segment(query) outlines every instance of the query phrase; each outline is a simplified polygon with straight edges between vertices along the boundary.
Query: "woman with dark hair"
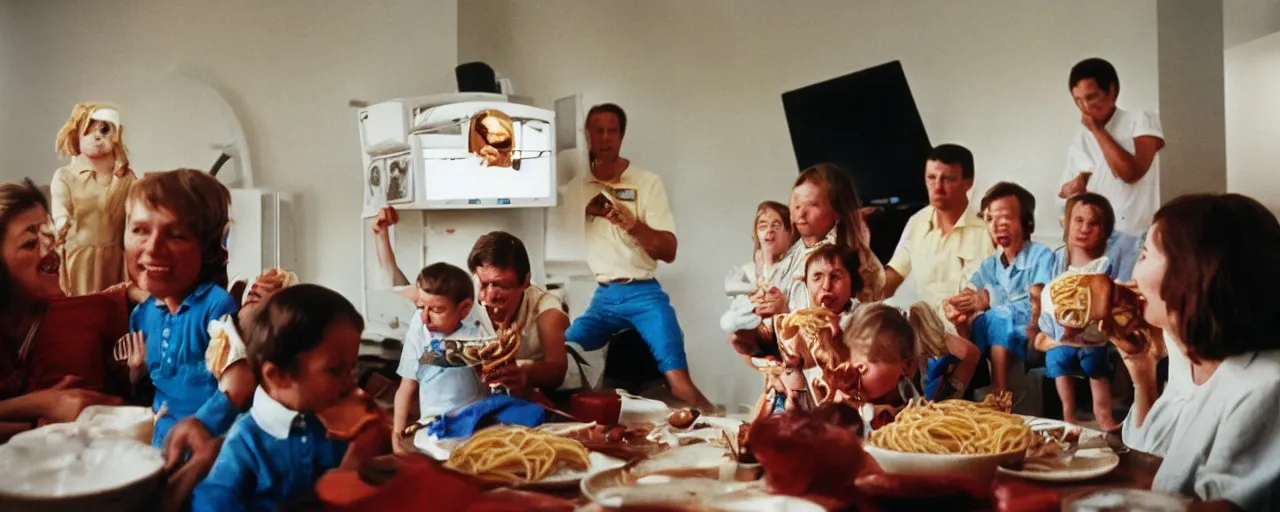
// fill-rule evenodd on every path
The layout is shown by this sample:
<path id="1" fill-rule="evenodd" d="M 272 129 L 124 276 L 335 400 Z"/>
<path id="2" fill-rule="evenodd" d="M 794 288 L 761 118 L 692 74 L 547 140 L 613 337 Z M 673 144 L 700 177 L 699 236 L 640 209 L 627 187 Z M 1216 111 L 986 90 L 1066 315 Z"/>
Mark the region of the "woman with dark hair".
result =
<path id="1" fill-rule="evenodd" d="M 1152 488 L 1225 503 L 1242 510 L 1276 510 L 1280 505 L 1280 432 L 1280 314 L 1280 221 L 1254 199 L 1235 194 L 1183 196 L 1165 205 L 1156 214 L 1134 273 L 1137 291 L 1146 299 L 1143 315 L 1148 323 L 1162 329 L 1187 362 L 1171 360 L 1171 364 L 1190 365 L 1187 373 L 1171 367 L 1170 375 L 1189 375 L 1189 382 L 1172 381 L 1157 400 L 1155 351 L 1123 355 L 1135 384 L 1135 403 L 1123 426 L 1125 442 L 1164 457 Z"/>

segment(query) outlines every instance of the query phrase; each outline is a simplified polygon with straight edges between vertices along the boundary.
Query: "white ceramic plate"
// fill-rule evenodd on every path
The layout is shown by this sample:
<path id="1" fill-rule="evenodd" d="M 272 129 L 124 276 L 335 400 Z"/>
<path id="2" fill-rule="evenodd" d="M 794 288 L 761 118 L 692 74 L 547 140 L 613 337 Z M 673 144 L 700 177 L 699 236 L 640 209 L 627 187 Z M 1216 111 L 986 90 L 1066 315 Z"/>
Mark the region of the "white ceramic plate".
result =
<path id="1" fill-rule="evenodd" d="M 1119 464 L 1119 457 L 1105 442 L 1105 434 L 1097 430 L 1081 427 L 1080 444 L 1091 447 L 1079 449 L 1075 454 L 1070 463 L 1064 467 L 1056 468 L 1037 466 L 1032 462 L 1018 470 L 1000 467 L 999 472 L 1031 480 L 1054 482 L 1076 482 L 1101 477 L 1113 471 Z M 1071 426 L 1070 424 L 1057 420 L 1027 416 L 1023 416 L 1024 420 L 1035 430 L 1051 429 Z"/>
<path id="2" fill-rule="evenodd" d="M 576 485 L 584 478 L 598 472 L 621 467 L 625 465 L 625 461 L 595 452 L 589 452 L 590 467 L 584 471 L 565 469 L 552 474 L 541 481 L 528 485 L 534 487 L 545 485 L 559 486 L 566 485 Z"/>

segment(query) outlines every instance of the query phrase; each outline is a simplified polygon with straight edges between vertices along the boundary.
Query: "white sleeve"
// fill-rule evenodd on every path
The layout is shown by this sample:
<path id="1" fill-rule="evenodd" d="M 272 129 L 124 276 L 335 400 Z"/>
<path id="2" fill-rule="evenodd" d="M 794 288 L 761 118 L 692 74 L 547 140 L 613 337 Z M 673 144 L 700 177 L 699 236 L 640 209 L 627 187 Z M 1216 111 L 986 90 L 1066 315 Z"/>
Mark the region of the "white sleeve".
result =
<path id="1" fill-rule="evenodd" d="M 1280 439 L 1280 380 L 1274 380 L 1248 392 L 1225 414 L 1214 437 L 1207 459 L 1195 475 L 1195 492 L 1203 501 L 1226 500 L 1247 511 L 1275 510 L 1280 504 Z"/>
<path id="2" fill-rule="evenodd" d="M 424 325 L 421 319 L 421 312 L 419 309 L 411 318 L 407 329 L 400 361 L 397 371 L 398 375 L 404 378 L 416 380 L 421 358 L 426 346 L 425 339 L 426 335 Z"/>
<path id="3" fill-rule="evenodd" d="M 1092 158 L 1085 152 L 1081 146 L 1081 137 L 1077 136 L 1073 141 L 1068 150 L 1064 172 L 1059 182 L 1059 187 L 1074 179 L 1082 172 L 1092 172 L 1096 165 Z"/>
<path id="4" fill-rule="evenodd" d="M 1157 113 L 1149 111 L 1142 111 L 1137 117 L 1134 130 L 1134 137 L 1151 136 L 1163 139 L 1164 137 L 1161 123 Z"/>

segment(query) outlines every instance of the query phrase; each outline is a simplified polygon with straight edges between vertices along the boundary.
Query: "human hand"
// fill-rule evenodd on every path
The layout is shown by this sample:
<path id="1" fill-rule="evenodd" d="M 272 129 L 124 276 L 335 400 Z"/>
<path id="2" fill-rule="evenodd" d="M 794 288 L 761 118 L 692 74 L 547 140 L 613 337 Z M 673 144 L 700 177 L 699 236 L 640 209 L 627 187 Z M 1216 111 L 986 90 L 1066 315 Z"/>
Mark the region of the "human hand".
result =
<path id="1" fill-rule="evenodd" d="M 273 270 L 269 270 L 258 276 L 254 281 L 250 288 L 242 305 L 242 310 L 260 302 L 264 301 L 272 295 L 285 287 L 283 277 L 277 272 Z"/>
<path id="2" fill-rule="evenodd" d="M 29 393 L 25 398 L 30 400 L 38 407 L 40 421 L 45 424 L 54 423 L 62 423 L 75 421 L 84 409 L 93 405 L 123 405 L 123 399 L 84 389 L 68 389 L 78 383 L 80 379 L 74 376 L 66 376 L 55 385 L 47 389 Z"/>
<path id="3" fill-rule="evenodd" d="M 638 223 L 638 220 L 633 212 L 624 206 L 612 203 L 610 203 L 604 207 L 605 218 L 620 228 L 629 233 L 633 230 Z"/>
<path id="4" fill-rule="evenodd" d="M 968 324 L 967 323 L 970 316 L 959 309 L 949 300 L 943 303 L 943 314 L 947 321 L 957 326 Z"/>
<path id="5" fill-rule="evenodd" d="M 509 362 L 488 372 L 484 372 L 481 376 L 482 382 L 489 386 L 500 386 L 504 387 L 514 396 L 522 396 L 528 385 L 528 376 L 524 368 L 520 367 L 514 362 Z"/>
<path id="6" fill-rule="evenodd" d="M 184 509 L 191 496 L 195 486 L 205 479 L 216 460 L 222 444 L 222 439 L 211 434 L 204 425 L 194 418 L 187 418 L 178 422 L 169 432 L 163 442 L 163 453 L 165 460 L 165 469 L 169 476 L 161 497 L 161 510 L 167 512 L 176 512 Z"/>
<path id="7" fill-rule="evenodd" d="M 1064 197 L 1071 197 L 1082 194 L 1087 192 L 1087 182 L 1090 174 L 1082 172 L 1073 179 L 1064 184 L 1061 192 Z"/>
<path id="8" fill-rule="evenodd" d="M 1042 332 L 1037 335 L 1035 339 L 1034 348 L 1039 351 L 1043 352 L 1047 352 L 1062 345 L 1062 344 L 1053 339 L 1048 335 Z"/>
<path id="9" fill-rule="evenodd" d="M 594 196 L 592 199 L 586 206 L 586 215 L 594 217 L 602 217 L 606 215 L 607 211 L 607 207 L 611 204 L 607 196 L 603 191 Z"/>
<path id="10" fill-rule="evenodd" d="M 775 287 L 771 287 L 760 295 L 753 312 L 758 315 L 765 318 L 779 314 L 788 312 L 787 297 L 779 290 Z"/>
<path id="11" fill-rule="evenodd" d="M 399 219 L 398 213 L 392 206 L 383 206 L 375 216 L 372 228 L 374 235 L 381 235 L 387 232 L 389 227 L 398 223 Z"/>
<path id="12" fill-rule="evenodd" d="M 146 368 L 146 347 L 144 335 L 140 332 L 132 332 L 125 335 L 117 345 L 125 354 L 126 363 L 131 373 L 139 372 Z"/>
<path id="13" fill-rule="evenodd" d="M 981 310 L 983 295 L 975 290 L 967 289 L 950 298 L 947 302 L 956 310 L 961 313 L 970 313 Z"/>

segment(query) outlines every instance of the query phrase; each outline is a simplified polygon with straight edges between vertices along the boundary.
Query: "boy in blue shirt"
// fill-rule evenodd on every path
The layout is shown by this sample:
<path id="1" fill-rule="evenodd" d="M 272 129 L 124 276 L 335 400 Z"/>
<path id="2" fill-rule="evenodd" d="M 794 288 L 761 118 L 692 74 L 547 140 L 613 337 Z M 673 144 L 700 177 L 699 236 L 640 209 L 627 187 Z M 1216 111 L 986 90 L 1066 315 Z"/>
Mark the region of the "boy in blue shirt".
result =
<path id="1" fill-rule="evenodd" d="M 192 512 L 231 511 L 271 511 L 312 491 L 319 478 L 330 469 L 355 466 L 361 458 L 369 456 L 367 436 L 352 440 L 334 439 L 315 414 L 340 404 L 357 390 L 355 372 L 363 321 L 355 307 L 338 293 L 317 285 L 292 286 L 273 295 L 254 315 L 245 332 L 249 364 L 261 383 L 248 414 L 241 415 L 231 428 L 207 478 L 195 488 Z M 361 433 L 385 441 L 386 432 L 369 429 Z"/>
<path id="2" fill-rule="evenodd" d="M 1027 326 L 1032 321 L 1030 291 L 1033 285 L 1043 285 L 1049 281 L 1054 252 L 1047 246 L 1030 241 L 1034 228 L 1035 197 L 1024 188 L 1010 182 L 1000 182 L 990 188 L 981 200 L 981 206 L 991 237 L 997 244 L 998 252 L 982 261 L 976 273 L 971 277 L 968 289 L 951 298 L 944 307 L 950 320 L 957 325 L 961 337 L 973 340 L 980 350 L 989 354 L 993 371 L 993 388 L 997 391 L 1008 390 L 1008 376 L 1011 356 L 1020 360 L 1026 360 Z"/>
<path id="3" fill-rule="evenodd" d="M 478 325 L 463 322 L 473 307 L 475 291 L 472 279 L 462 268 L 441 262 L 424 267 L 416 280 L 419 313 L 410 321 L 397 373 L 403 378 L 395 396 L 392 436 L 402 432 L 410 421 L 410 411 L 415 394 L 419 402 L 419 416 L 425 418 L 441 415 L 480 400 L 486 395 L 474 370 L 469 367 L 448 367 L 426 364 L 422 361 L 426 353 L 442 353 L 442 341 L 446 338 L 479 337 L 482 333 Z M 400 442 L 392 442 L 394 449 L 399 453 L 403 448 Z"/>
<path id="4" fill-rule="evenodd" d="M 156 420 L 152 444 L 160 447 L 169 430 L 181 419 L 194 416 L 215 436 L 224 433 L 240 411 L 220 389 L 217 381 L 206 367 L 205 354 L 210 341 L 207 329 L 210 321 L 237 312 L 238 306 L 226 290 L 227 249 L 221 244 L 229 222 L 230 193 L 216 178 L 203 171 L 184 169 L 148 174 L 133 184 L 126 199 L 125 248 L 126 265 L 138 287 L 152 296 L 132 310 L 129 331 L 142 333 L 146 348 L 146 368 L 131 367 L 131 381 L 138 382 L 145 373 L 155 387 L 153 411 L 167 411 Z"/>

